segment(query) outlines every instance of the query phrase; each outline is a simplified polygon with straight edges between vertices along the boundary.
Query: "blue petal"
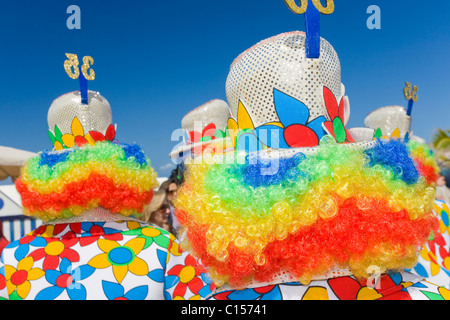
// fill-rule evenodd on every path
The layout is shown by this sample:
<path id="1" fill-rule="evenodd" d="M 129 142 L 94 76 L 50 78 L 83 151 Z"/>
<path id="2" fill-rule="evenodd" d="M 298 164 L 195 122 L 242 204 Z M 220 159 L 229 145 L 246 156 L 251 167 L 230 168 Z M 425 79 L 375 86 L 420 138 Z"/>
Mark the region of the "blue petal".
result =
<path id="1" fill-rule="evenodd" d="M 164 273 L 163 269 L 155 269 L 148 273 L 148 277 L 154 281 L 157 282 L 161 283 L 164 282 Z"/>
<path id="2" fill-rule="evenodd" d="M 317 135 L 319 140 L 319 142 L 321 138 L 327 134 L 325 130 L 323 129 L 322 125 L 326 120 L 327 119 L 323 116 L 321 116 L 308 123 L 307 127 L 308 127 L 314 131 Z"/>
<path id="3" fill-rule="evenodd" d="M 157 249 L 157 256 L 160 263 L 163 269 L 167 268 L 166 267 L 167 252 L 163 251 L 159 249 Z"/>
<path id="4" fill-rule="evenodd" d="M 166 277 L 165 278 L 165 288 L 168 289 L 172 287 L 178 283 L 179 281 L 179 277 L 172 275 L 170 277 L 170 275 Z"/>
<path id="5" fill-rule="evenodd" d="M 281 122 L 285 128 L 293 124 L 300 124 L 305 125 L 309 118 L 309 110 L 304 103 L 274 88 L 274 101 L 276 110 L 279 118 Z"/>
<path id="6" fill-rule="evenodd" d="M 119 284 L 103 280 L 102 282 L 103 290 L 106 296 L 109 300 L 113 300 L 119 297 L 123 297 L 124 293 L 124 288 Z"/>
<path id="7" fill-rule="evenodd" d="M 59 271 L 55 270 L 46 270 L 45 275 L 46 280 L 53 285 L 56 285 L 57 278 L 63 274 Z"/>
<path id="8" fill-rule="evenodd" d="M 64 290 L 65 289 L 56 286 L 52 286 L 42 290 L 36 295 L 35 300 L 53 300 L 57 298 Z"/>
<path id="9" fill-rule="evenodd" d="M 29 245 L 27 244 L 23 244 L 25 245 L 19 245 L 19 247 L 15 250 L 14 255 L 15 259 L 19 261 L 23 259 L 28 254 L 29 250 Z"/>
<path id="10" fill-rule="evenodd" d="M 66 274 L 70 274 L 72 270 L 71 262 L 66 258 L 63 258 L 60 264 L 60 266 L 59 268 L 62 273 Z"/>
<path id="11" fill-rule="evenodd" d="M 258 293 L 252 289 L 245 289 L 241 290 L 237 290 L 232 292 L 227 297 L 231 300 L 255 300 L 262 295 Z"/>
<path id="12" fill-rule="evenodd" d="M 289 148 L 289 147 L 284 138 L 284 129 L 274 125 L 265 125 L 255 129 L 255 132 L 258 138 L 262 143 L 270 148 L 276 148 L 274 149 L 283 148 Z"/>
<path id="13" fill-rule="evenodd" d="M 132 289 L 126 293 L 124 297 L 128 299 L 129 300 L 143 300 L 147 297 L 148 291 L 148 286 L 147 286 L 143 285 L 145 286 L 140 286 Z"/>
<path id="14" fill-rule="evenodd" d="M 88 265 L 82 265 L 74 270 L 71 275 L 74 276 L 75 280 L 76 281 L 83 280 L 89 277 L 96 269 Z"/>
<path id="15" fill-rule="evenodd" d="M 47 245 L 47 241 L 43 238 L 38 236 L 30 242 L 30 245 L 37 247 L 43 247 Z"/>
<path id="16" fill-rule="evenodd" d="M 78 283 L 76 283 L 72 286 L 74 287 L 68 287 L 67 290 L 68 295 L 71 300 L 86 300 L 86 288 L 82 285 Z"/>
<path id="17" fill-rule="evenodd" d="M 281 300 L 282 298 L 282 296 L 278 285 L 269 292 L 265 294 L 261 297 L 261 300 Z"/>
<path id="18" fill-rule="evenodd" d="M 422 264 L 418 263 L 414 268 L 414 271 L 419 275 L 426 278 L 429 277 L 428 273 L 425 268 L 424 268 Z"/>

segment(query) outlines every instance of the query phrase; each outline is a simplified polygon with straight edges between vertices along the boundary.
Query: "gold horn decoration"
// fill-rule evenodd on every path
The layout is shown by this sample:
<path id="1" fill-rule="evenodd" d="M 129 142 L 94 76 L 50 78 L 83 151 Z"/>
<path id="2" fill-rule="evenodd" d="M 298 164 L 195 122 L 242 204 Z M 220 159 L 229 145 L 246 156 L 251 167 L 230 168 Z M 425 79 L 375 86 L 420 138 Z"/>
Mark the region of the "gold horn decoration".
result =
<path id="1" fill-rule="evenodd" d="M 308 4 L 308 0 L 300 0 L 300 6 L 298 6 L 295 2 L 295 0 L 284 0 L 289 9 L 296 14 L 303 14 L 306 12 Z"/>
<path id="2" fill-rule="evenodd" d="M 333 13 L 335 8 L 334 1 L 332 0 L 327 0 L 326 3 L 326 7 L 323 7 L 320 1 L 321 0 L 312 0 L 312 1 L 314 5 L 318 10 L 319 12 L 323 14 L 328 15 Z"/>
<path id="3" fill-rule="evenodd" d="M 291 11 L 295 13 L 296 14 L 303 14 L 306 12 L 308 5 L 308 0 L 300 0 L 300 6 L 295 3 L 295 0 L 284 0 L 284 1 Z M 335 8 L 334 1 L 332 0 L 327 0 L 326 2 L 326 6 L 324 7 L 320 1 L 321 0 L 311 0 L 313 4 L 317 9 L 320 13 L 327 15 L 331 14 L 333 13 Z"/>

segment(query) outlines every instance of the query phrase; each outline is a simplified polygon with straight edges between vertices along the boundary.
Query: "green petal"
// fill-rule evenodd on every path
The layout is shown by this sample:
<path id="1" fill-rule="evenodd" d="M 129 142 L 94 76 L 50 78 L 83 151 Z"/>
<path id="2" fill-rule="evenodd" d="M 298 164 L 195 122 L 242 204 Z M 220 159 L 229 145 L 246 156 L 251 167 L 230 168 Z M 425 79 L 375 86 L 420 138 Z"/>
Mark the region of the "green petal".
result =
<path id="1" fill-rule="evenodd" d="M 374 138 L 378 138 L 377 139 L 381 137 L 382 136 L 382 132 L 380 128 L 379 128 L 375 131 Z"/>
<path id="2" fill-rule="evenodd" d="M 50 139 L 53 145 L 55 144 L 56 140 L 55 136 L 53 134 L 49 129 L 48 132 L 48 136 Z"/>
<path id="3" fill-rule="evenodd" d="M 217 129 L 214 135 L 214 137 L 218 138 L 218 139 L 226 137 L 226 136 L 225 132 L 221 131 L 222 130 Z"/>
<path id="4" fill-rule="evenodd" d="M 211 137 L 206 136 L 204 137 L 203 137 L 198 141 L 201 142 L 211 141 L 213 139 Z"/>
<path id="5" fill-rule="evenodd" d="M 152 239 L 156 242 L 155 243 L 164 248 L 168 248 L 169 244 L 169 238 L 165 237 L 167 236 L 160 235 L 160 236 L 155 237 Z"/>
<path id="6" fill-rule="evenodd" d="M 63 146 L 65 144 L 62 141 L 62 134 L 60 130 L 56 124 L 55 127 L 55 136 L 56 140 L 60 142 Z"/>
<path id="7" fill-rule="evenodd" d="M 334 129 L 335 138 L 338 143 L 342 143 L 345 142 L 347 135 L 346 131 L 341 119 L 338 117 L 336 117 L 333 121 L 333 131 Z"/>

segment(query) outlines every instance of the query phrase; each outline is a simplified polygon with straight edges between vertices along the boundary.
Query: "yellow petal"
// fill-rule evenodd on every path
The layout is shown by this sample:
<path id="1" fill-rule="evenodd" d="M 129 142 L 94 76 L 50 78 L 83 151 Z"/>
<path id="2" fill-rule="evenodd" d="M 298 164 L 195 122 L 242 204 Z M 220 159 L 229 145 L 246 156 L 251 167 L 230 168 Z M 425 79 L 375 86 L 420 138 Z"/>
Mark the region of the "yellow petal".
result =
<path id="1" fill-rule="evenodd" d="M 31 285 L 29 281 L 26 281 L 20 285 L 17 286 L 17 294 L 23 299 L 27 297 L 30 291 L 31 287 Z"/>
<path id="2" fill-rule="evenodd" d="M 375 289 L 368 287 L 364 287 L 360 289 L 357 296 L 357 300 L 376 300 L 383 297 L 382 295 L 378 293 Z"/>
<path id="3" fill-rule="evenodd" d="M 27 257 L 19 261 L 17 266 L 18 268 L 18 270 L 23 270 L 27 271 L 31 270 L 31 269 L 33 265 L 34 261 L 32 257 Z"/>
<path id="4" fill-rule="evenodd" d="M 188 299 L 191 300 L 200 300 L 201 296 L 200 298 L 200 295 L 195 295 L 190 298 Z"/>
<path id="5" fill-rule="evenodd" d="M 5 277 L 7 280 L 11 279 L 11 277 L 17 270 L 13 267 L 9 265 L 5 265 L 4 267 L 5 271 Z"/>
<path id="6" fill-rule="evenodd" d="M 61 138 L 65 146 L 69 148 L 73 147 L 74 145 L 75 136 L 74 136 L 70 134 L 64 134 Z"/>
<path id="7" fill-rule="evenodd" d="M 80 121 L 79 121 L 77 117 L 75 117 L 72 123 L 71 127 L 73 136 L 84 136 L 84 130 L 82 126 Z"/>
<path id="8" fill-rule="evenodd" d="M 396 139 L 400 138 L 400 132 L 398 128 L 397 128 L 392 132 L 391 137 L 392 138 Z"/>
<path id="9" fill-rule="evenodd" d="M 444 299 L 446 300 L 450 300 L 450 290 L 447 289 L 443 287 L 440 287 L 439 290 L 439 292 Z"/>
<path id="10" fill-rule="evenodd" d="M 59 141 L 55 141 L 55 142 L 54 146 L 55 150 L 63 150 L 63 146 L 62 145 Z"/>
<path id="11" fill-rule="evenodd" d="M 302 300 L 329 300 L 329 298 L 328 293 L 326 289 L 322 287 L 310 287 L 307 291 L 302 298 Z"/>
<path id="12" fill-rule="evenodd" d="M 284 127 L 281 122 L 270 122 L 263 125 L 271 125 L 280 127 L 280 128 L 284 129 Z"/>
<path id="13" fill-rule="evenodd" d="M 113 272 L 115 277 L 119 284 L 120 284 L 126 275 L 128 271 L 128 267 L 126 266 L 119 266 L 115 265 L 111 268 L 113 268 Z"/>
<path id="14" fill-rule="evenodd" d="M 132 230 L 135 229 L 140 228 L 141 226 L 141 224 L 139 222 L 135 221 L 127 221 L 127 225 L 128 229 Z"/>
<path id="15" fill-rule="evenodd" d="M 97 269 L 103 269 L 108 267 L 112 265 L 111 264 L 108 259 L 108 254 L 106 253 L 102 253 L 92 258 L 88 263 L 88 265 Z"/>
<path id="16" fill-rule="evenodd" d="M 125 244 L 125 246 L 130 248 L 135 252 L 133 253 L 138 254 L 143 248 L 145 244 L 145 239 L 143 238 L 136 238 L 132 239 Z"/>
<path id="17" fill-rule="evenodd" d="M 99 239 L 98 241 L 98 245 L 101 250 L 106 253 L 108 253 L 113 249 L 120 246 L 116 241 L 104 239 Z"/>
<path id="18" fill-rule="evenodd" d="M 45 274 L 45 273 L 42 269 L 36 268 L 32 268 L 28 273 L 28 280 L 36 280 L 44 276 Z"/>
<path id="19" fill-rule="evenodd" d="M 88 132 L 84 137 L 88 142 L 91 146 L 94 146 L 96 142 L 94 140 L 90 135 Z"/>
<path id="20" fill-rule="evenodd" d="M 9 295 L 11 295 L 14 291 L 16 288 L 16 286 L 12 284 L 13 283 L 9 280 L 7 280 L 6 283 L 8 294 Z"/>
<path id="21" fill-rule="evenodd" d="M 244 106 L 240 100 L 239 102 L 237 119 L 239 129 L 254 129 L 254 126 L 249 114 Z"/>
<path id="22" fill-rule="evenodd" d="M 440 266 L 437 264 L 433 262 L 431 262 L 431 269 L 430 267 L 432 276 L 434 276 L 438 274 L 440 270 Z"/>
<path id="23" fill-rule="evenodd" d="M 147 275 L 149 272 L 148 266 L 146 262 L 140 258 L 136 257 L 135 257 L 134 261 L 128 266 L 128 270 L 132 273 L 139 276 Z"/>
<path id="24" fill-rule="evenodd" d="M 228 121 L 227 125 L 229 134 L 231 141 L 233 144 L 234 147 L 236 143 L 236 138 L 239 131 L 237 122 L 232 118 L 229 118 Z"/>

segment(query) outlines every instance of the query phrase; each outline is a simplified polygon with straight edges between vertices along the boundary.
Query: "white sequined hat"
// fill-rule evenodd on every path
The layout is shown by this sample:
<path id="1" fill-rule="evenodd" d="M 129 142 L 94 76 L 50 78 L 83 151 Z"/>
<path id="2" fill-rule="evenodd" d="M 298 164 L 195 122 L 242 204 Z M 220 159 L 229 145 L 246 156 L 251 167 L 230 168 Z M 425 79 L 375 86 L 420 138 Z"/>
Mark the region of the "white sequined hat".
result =
<path id="1" fill-rule="evenodd" d="M 330 134 L 340 143 L 344 143 L 359 148 L 369 148 L 373 142 L 355 142 L 345 127 L 349 119 L 350 109 L 349 101 L 345 94 L 345 88 L 341 81 L 341 69 L 338 56 L 331 44 L 322 37 L 320 43 L 320 57 L 316 59 L 306 58 L 305 45 L 305 32 L 296 31 L 281 34 L 261 41 L 237 57 L 233 63 L 226 82 L 226 93 L 232 116 L 228 122 L 229 133 L 236 149 L 251 152 L 272 149 L 278 149 L 289 152 L 308 152 L 318 147 L 320 139 L 326 134 Z"/>
<path id="2" fill-rule="evenodd" d="M 177 146 L 173 150 L 170 154 L 170 158 L 180 160 L 201 154 L 209 145 L 214 144 L 214 147 L 211 151 L 215 153 L 221 153 L 233 148 L 231 141 L 227 135 L 226 129 L 228 120 L 230 116 L 230 110 L 228 105 L 225 101 L 218 99 L 214 99 L 190 111 L 183 117 L 181 122 L 183 134 L 183 141 Z"/>
<path id="3" fill-rule="evenodd" d="M 411 134 L 411 116 L 407 115 L 406 109 L 400 106 L 387 106 L 375 110 L 368 114 L 364 121 L 365 127 L 370 128 L 376 130 L 380 128 L 382 135 L 390 137 L 394 133 L 397 128 L 399 137 L 405 137 L 406 134 Z"/>
<path id="4" fill-rule="evenodd" d="M 49 129 L 49 136 L 56 150 L 73 147 L 74 145 L 93 144 L 97 141 L 108 140 L 113 140 L 115 136 L 115 132 L 116 128 L 112 125 L 112 111 L 109 102 L 98 92 L 88 91 L 88 104 L 83 104 L 81 100 L 81 96 L 79 91 L 74 91 L 63 95 L 54 100 L 49 109 L 47 118 Z"/>

